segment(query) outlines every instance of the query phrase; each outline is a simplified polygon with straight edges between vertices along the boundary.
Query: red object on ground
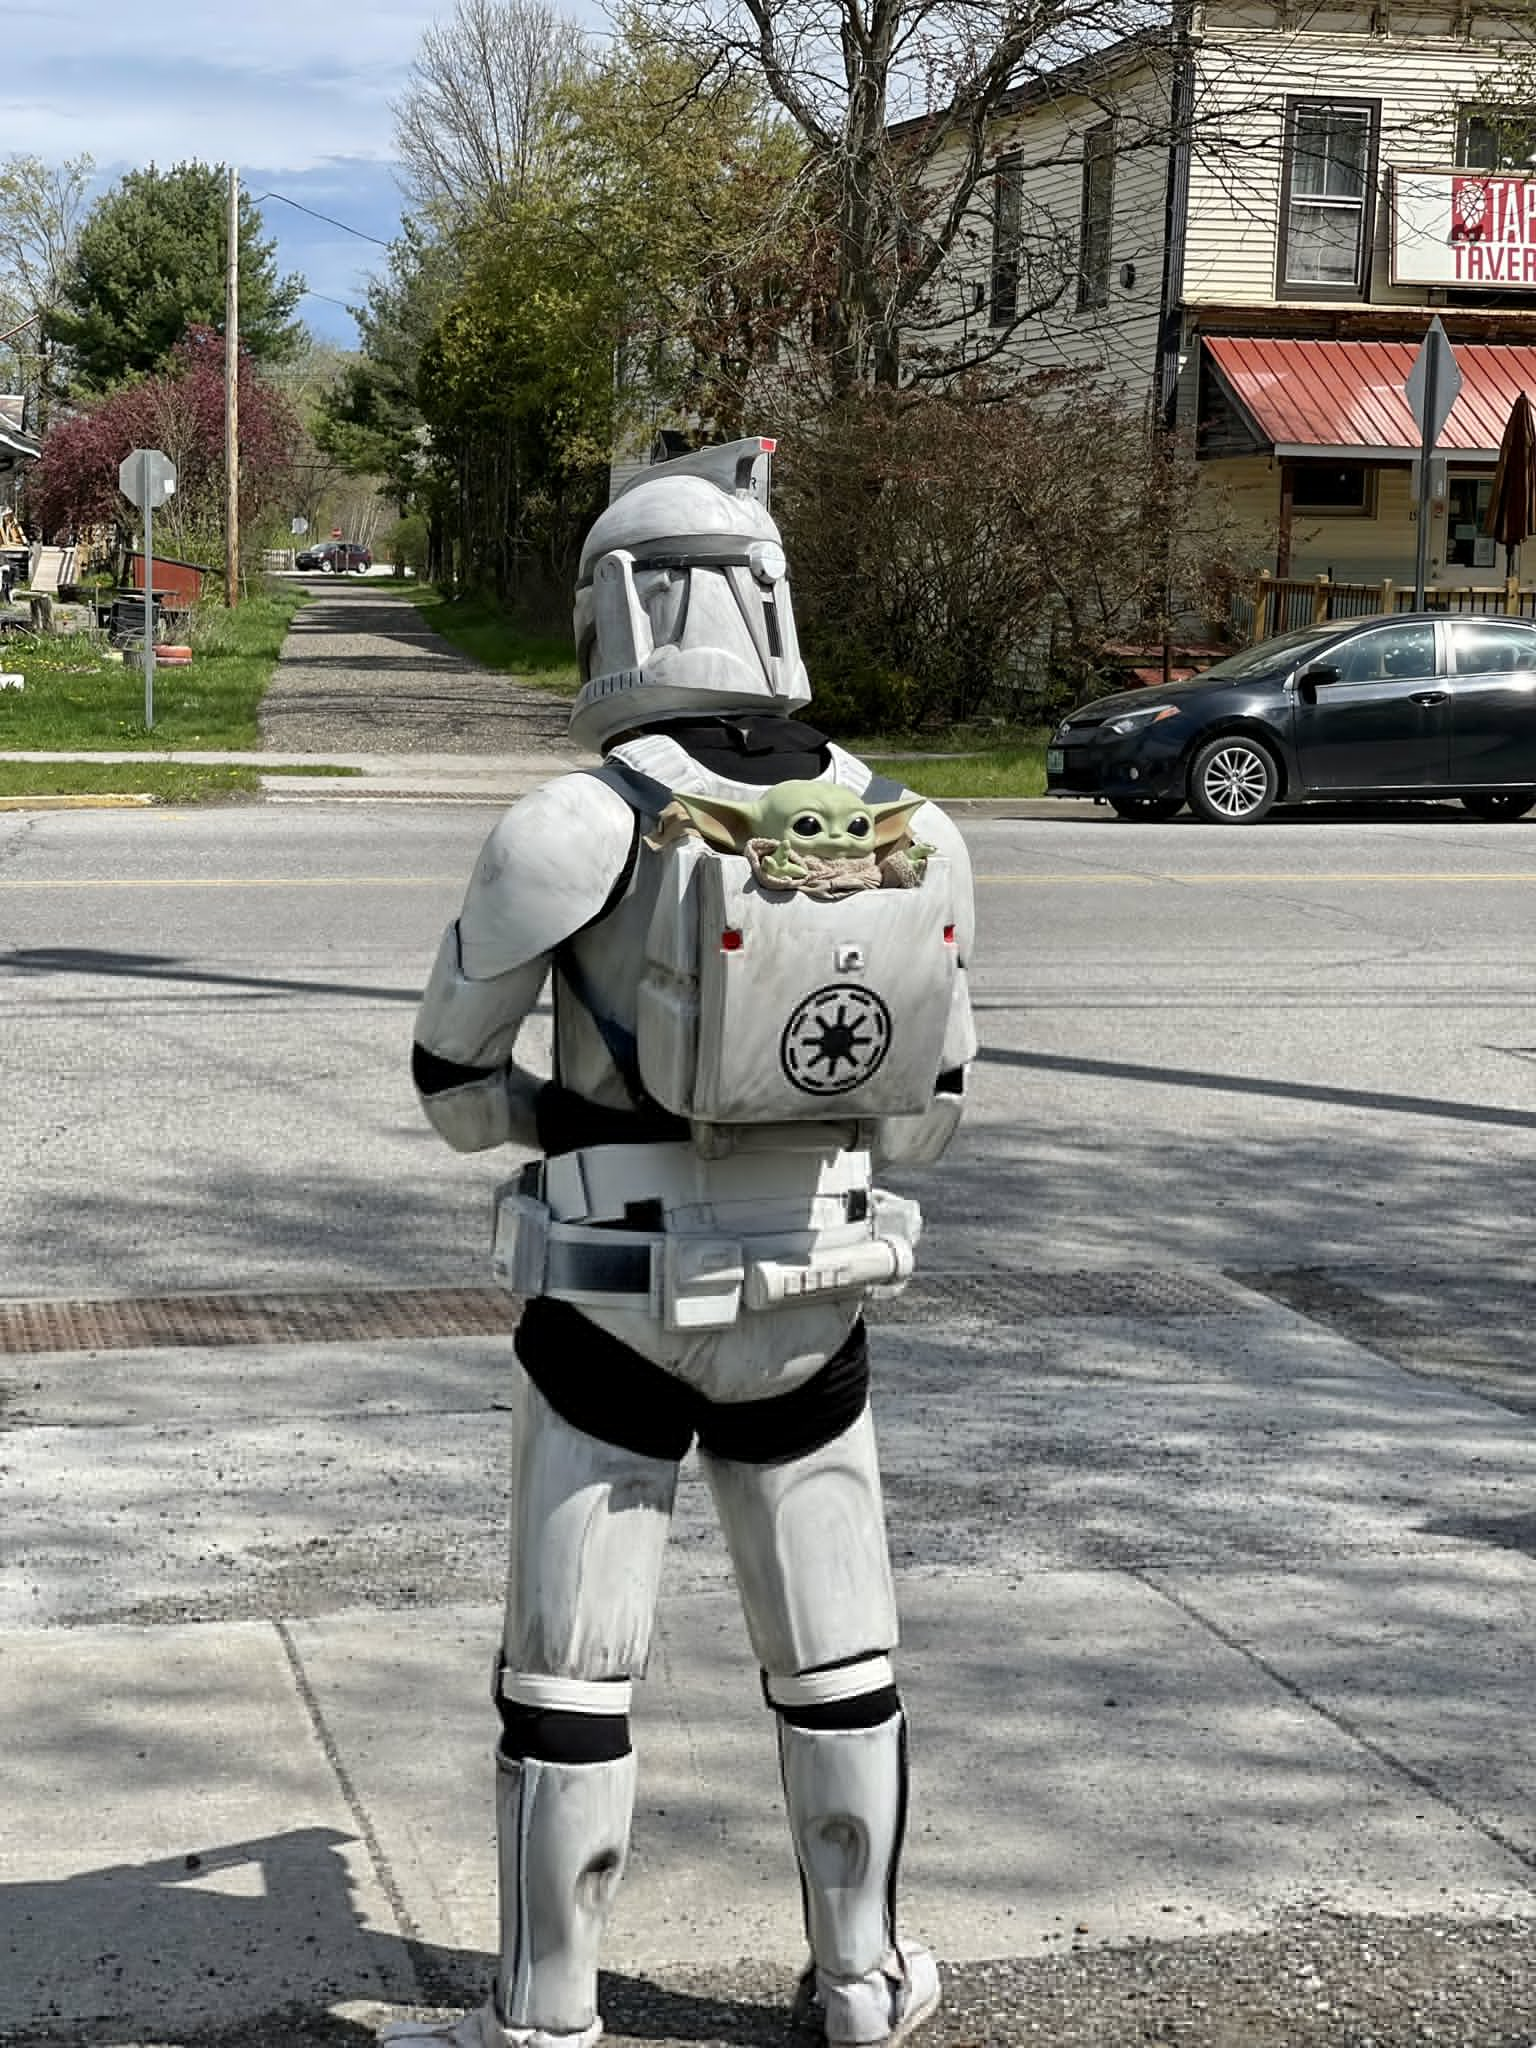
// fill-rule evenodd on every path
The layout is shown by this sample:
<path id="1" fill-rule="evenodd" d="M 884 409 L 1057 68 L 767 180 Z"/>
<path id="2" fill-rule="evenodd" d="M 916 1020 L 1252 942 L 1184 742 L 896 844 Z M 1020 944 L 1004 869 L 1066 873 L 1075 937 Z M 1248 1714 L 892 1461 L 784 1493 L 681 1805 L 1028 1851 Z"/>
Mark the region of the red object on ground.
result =
<path id="1" fill-rule="evenodd" d="M 158 598 L 173 599 L 189 605 L 201 597 L 204 577 L 219 573 L 208 566 L 184 562 L 157 554 L 154 559 L 153 588 Z M 144 555 L 139 551 L 129 556 L 129 574 L 132 588 L 142 589 L 144 582 Z"/>

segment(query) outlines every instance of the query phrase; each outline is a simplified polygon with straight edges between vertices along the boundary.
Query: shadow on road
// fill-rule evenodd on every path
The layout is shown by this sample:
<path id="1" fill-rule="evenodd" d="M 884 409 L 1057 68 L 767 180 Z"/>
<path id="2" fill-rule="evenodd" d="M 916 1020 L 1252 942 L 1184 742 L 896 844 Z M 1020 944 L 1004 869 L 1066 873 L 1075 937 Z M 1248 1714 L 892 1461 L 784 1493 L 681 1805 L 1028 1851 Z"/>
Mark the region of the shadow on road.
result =
<path id="1" fill-rule="evenodd" d="M 487 1953 L 454 1950 L 364 1924 L 345 1853 L 365 1854 L 359 1840 L 322 1826 L 192 1849 L 172 1859 L 110 1865 L 54 1882 L 0 1885 L 0 1950 L 6 1969 L 0 1996 L 0 2038 L 10 2041 L 122 2042 L 126 2029 L 141 2039 L 216 2042 L 373 2044 L 374 2025 L 327 2010 L 328 2006 L 378 2002 L 400 2007 L 458 2008 L 480 2003 L 495 1963 Z M 678 2041 L 722 2041 L 748 2048 L 782 2048 L 789 2039 L 787 1981 L 783 2000 L 769 2004 L 698 1995 L 622 1974 L 605 1973 L 599 1993 L 609 2032 Z"/>
<path id="2" fill-rule="evenodd" d="M 123 952 L 92 948 L 46 947 L 13 949 L 0 955 L 0 971 L 39 975 L 73 974 L 246 989 L 259 994 L 293 994 L 355 997 L 373 1002 L 419 1003 L 421 988 L 393 988 L 383 985 L 236 974 L 194 966 L 178 956 Z"/>

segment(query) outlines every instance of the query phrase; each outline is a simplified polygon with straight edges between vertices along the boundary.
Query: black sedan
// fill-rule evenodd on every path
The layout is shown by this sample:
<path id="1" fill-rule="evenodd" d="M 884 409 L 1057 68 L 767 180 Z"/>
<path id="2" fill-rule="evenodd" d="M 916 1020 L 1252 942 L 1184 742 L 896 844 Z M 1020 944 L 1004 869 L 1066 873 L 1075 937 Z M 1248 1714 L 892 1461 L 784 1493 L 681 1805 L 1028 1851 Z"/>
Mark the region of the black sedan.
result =
<path id="1" fill-rule="evenodd" d="M 1411 613 L 1309 627 L 1257 643 L 1186 682 L 1103 697 L 1074 708 L 1053 734 L 1047 752 L 1047 790 L 1050 795 L 1100 797 L 1126 818 L 1172 818 L 1186 805 L 1213 824 L 1254 824 L 1279 803 L 1454 797 L 1481 819 L 1515 819 L 1536 808 L 1536 623 L 1491 616 Z"/>

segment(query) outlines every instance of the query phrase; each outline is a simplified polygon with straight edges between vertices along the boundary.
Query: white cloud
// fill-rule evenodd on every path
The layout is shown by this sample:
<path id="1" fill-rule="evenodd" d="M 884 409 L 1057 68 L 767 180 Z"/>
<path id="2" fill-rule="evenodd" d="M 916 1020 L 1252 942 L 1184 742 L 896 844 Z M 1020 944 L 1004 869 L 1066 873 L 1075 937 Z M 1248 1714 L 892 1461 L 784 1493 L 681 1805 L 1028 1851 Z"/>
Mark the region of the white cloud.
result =
<path id="1" fill-rule="evenodd" d="M 389 100 L 403 88 L 420 36 L 437 11 L 427 0 L 371 0 L 366 9 L 307 0 L 258 0 L 254 6 L 194 7 L 161 0 L 125 7 L 111 0 L 73 0 L 73 4 L 24 11 L 26 63 L 8 67 L 0 88 L 0 131 L 4 148 L 54 159 L 87 150 L 102 162 L 249 161 L 303 171 L 338 156 L 387 160 L 393 152 Z M 16 46 L 17 17 L 7 13 L 7 36 Z"/>

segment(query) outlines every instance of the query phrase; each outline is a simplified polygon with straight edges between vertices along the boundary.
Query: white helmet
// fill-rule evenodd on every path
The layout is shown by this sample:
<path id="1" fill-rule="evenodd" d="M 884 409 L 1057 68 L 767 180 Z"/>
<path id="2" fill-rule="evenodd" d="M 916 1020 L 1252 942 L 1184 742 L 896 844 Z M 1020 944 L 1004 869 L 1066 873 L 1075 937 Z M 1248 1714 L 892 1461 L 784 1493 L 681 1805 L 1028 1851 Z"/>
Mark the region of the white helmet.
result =
<path id="1" fill-rule="evenodd" d="M 771 441 L 753 437 L 651 466 L 625 487 L 593 525 L 583 547 L 573 616 L 582 682 L 569 723 L 574 738 L 595 750 L 627 729 L 691 714 L 796 709 L 810 700 L 810 686 L 799 652 L 780 533 L 764 505 Z"/>

